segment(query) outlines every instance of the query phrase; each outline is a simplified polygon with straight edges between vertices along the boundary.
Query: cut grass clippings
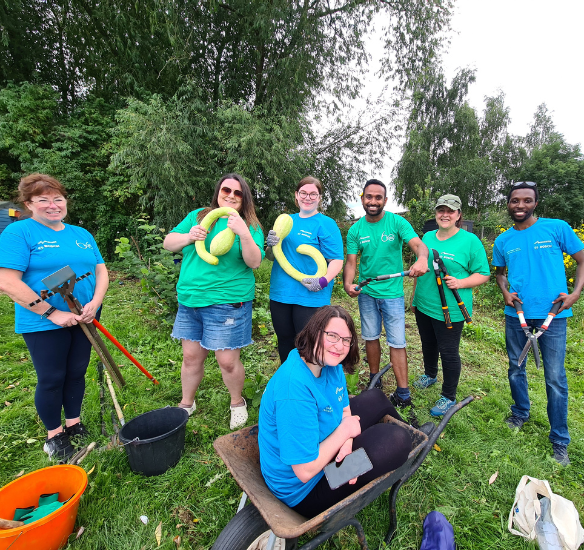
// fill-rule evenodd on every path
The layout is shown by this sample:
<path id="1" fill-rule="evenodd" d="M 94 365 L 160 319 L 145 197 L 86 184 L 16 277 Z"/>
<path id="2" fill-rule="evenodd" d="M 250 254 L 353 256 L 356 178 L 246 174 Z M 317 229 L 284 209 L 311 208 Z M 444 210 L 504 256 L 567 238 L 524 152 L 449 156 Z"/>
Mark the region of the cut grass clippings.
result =
<path id="1" fill-rule="evenodd" d="M 577 304 L 576 316 L 569 324 L 567 369 L 570 392 L 569 411 L 571 467 L 563 468 L 551 459 L 543 370 L 537 371 L 531 358 L 527 367 L 533 415 L 522 431 L 510 431 L 504 423 L 511 401 L 507 378 L 507 358 L 504 346 L 504 318 L 498 304 L 475 311 L 473 326 L 465 328 L 461 348 L 463 366 L 458 398 L 474 395 L 476 400 L 454 416 L 426 461 L 398 493 L 398 530 L 391 548 L 416 550 L 421 544 L 423 519 L 432 509 L 442 511 L 453 525 L 458 548 L 507 550 L 534 547 L 507 531 L 507 521 L 517 484 L 523 474 L 550 481 L 553 491 L 573 501 L 581 514 L 584 509 L 584 459 L 583 304 Z M 82 464 L 90 472 L 88 487 L 81 501 L 75 530 L 67 549 L 177 549 L 174 539 L 179 536 L 181 549 L 208 549 L 235 512 L 242 493 L 211 446 L 216 437 L 229 433 L 229 396 L 211 352 L 197 399 L 197 410 L 187 424 L 185 452 L 178 465 L 161 476 L 148 478 L 132 473 L 123 449 L 94 450 Z M 110 345 L 128 385 L 116 394 L 127 420 L 149 410 L 175 404 L 180 400 L 181 345 L 170 338 L 170 327 L 162 322 L 163 314 L 154 302 L 143 302 L 139 283 L 113 279 L 104 304 L 102 323 L 161 383 L 155 386 Z M 22 337 L 14 334 L 13 304 L 6 296 L 0 296 L 0 487 L 18 476 L 51 464 L 41 449 L 46 434 L 34 408 L 35 373 Z M 278 364 L 272 332 L 265 333 L 241 353 L 246 370 L 246 391 L 259 395 Z M 109 441 L 101 435 L 95 353 L 87 373 L 82 418 L 101 448 Z M 389 518 L 387 493 L 359 514 L 371 548 L 381 548 Z M 410 382 L 423 373 L 420 343 L 412 313 L 406 313 Z M 441 373 L 439 383 L 425 390 L 413 390 L 413 399 L 420 422 L 430 420 L 429 409 L 440 396 Z M 326 549 L 359 549 L 354 530 L 346 528 L 322 546 Z M 332 301 L 347 306 L 358 323 L 358 304 L 336 289 Z M 361 388 L 368 379 L 368 367 L 363 361 L 359 367 Z M 384 389 L 388 394 L 396 387 L 392 374 L 385 376 Z M 257 422 L 258 408 L 250 408 L 250 424 Z M 110 402 L 106 413 L 106 426 L 111 435 Z M 383 359 L 388 362 L 388 347 L 383 343 Z M 77 541 L 74 536 L 82 525 L 85 529 Z M 160 524 L 160 547 L 155 531 Z M 499 476 L 488 484 L 495 471 Z"/>

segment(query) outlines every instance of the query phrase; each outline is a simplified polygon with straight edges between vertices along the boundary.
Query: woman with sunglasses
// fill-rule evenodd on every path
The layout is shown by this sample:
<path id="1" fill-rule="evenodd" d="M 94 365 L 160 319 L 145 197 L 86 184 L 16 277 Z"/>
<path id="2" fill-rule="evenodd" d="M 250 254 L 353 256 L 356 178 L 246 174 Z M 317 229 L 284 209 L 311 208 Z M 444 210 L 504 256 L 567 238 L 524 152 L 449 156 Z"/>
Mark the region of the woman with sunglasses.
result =
<path id="1" fill-rule="evenodd" d="M 296 253 L 296 248 L 301 244 L 311 245 L 321 252 L 328 263 L 327 273 L 321 278 L 308 277 L 299 282 L 285 273 L 278 263 L 274 261 L 271 274 L 270 291 L 270 308 L 273 326 L 278 338 L 278 350 L 281 363 L 285 361 L 293 347 L 296 336 L 304 327 L 315 311 L 321 306 L 330 304 L 331 296 L 335 277 L 342 269 L 344 255 L 342 237 L 336 222 L 318 211 L 323 194 L 323 184 L 316 178 L 309 176 L 300 180 L 295 193 L 295 201 L 300 211 L 292 215 L 293 227 L 282 243 L 282 251 L 292 266 L 303 273 L 314 273 L 317 265 L 310 257 Z M 267 240 L 266 258 L 274 260 L 271 249 L 279 240 L 274 231 L 270 231 Z"/>
<path id="2" fill-rule="evenodd" d="M 195 209 L 168 234 L 164 241 L 164 248 L 173 252 L 183 252 L 183 257 L 177 289 L 179 306 L 171 337 L 182 340 L 183 360 L 181 369 L 182 399 L 178 406 L 187 410 L 191 415 L 196 408 L 195 395 L 204 374 L 204 363 L 209 351 L 214 351 L 225 384 L 230 394 L 230 428 L 234 429 L 245 424 L 248 416 L 245 400 L 242 396 L 245 374 L 240 358 L 240 349 L 252 343 L 252 302 L 255 291 L 255 280 L 252 270 L 259 266 L 263 257 L 263 232 L 255 211 L 254 203 L 250 188 L 242 176 L 233 173 L 222 176 L 216 186 L 210 207 Z M 212 266 L 200 258 L 194 245 L 195 241 L 205 241 L 207 251 L 212 240 L 224 228 L 230 228 L 235 234 L 235 242 L 229 251 L 220 257 L 218 265 Z M 208 231 L 199 224 L 211 210 L 221 207 L 231 207 L 237 211 L 217 220 Z"/>
<path id="3" fill-rule="evenodd" d="M 394 423 L 377 423 L 387 414 L 401 421 L 400 416 L 382 391 L 374 388 L 349 400 L 343 368 L 350 372 L 359 360 L 358 339 L 352 318 L 342 307 L 328 305 L 317 310 L 297 337 L 295 348 L 268 383 L 261 400 L 258 437 L 261 471 L 268 486 L 276 497 L 308 519 L 317 515 L 378 477 L 397 468 L 405 462 L 412 447 L 410 435 L 406 429 Z M 341 462 L 349 453 L 359 448 L 364 448 L 373 466 L 370 471 L 332 491 L 322 469 L 332 461 Z"/>
<path id="4" fill-rule="evenodd" d="M 64 223 L 63 219 L 67 216 L 67 194 L 63 185 L 50 175 L 36 173 L 25 177 L 19 182 L 19 201 L 31 212 L 31 217 L 7 226 L 0 238 L 0 290 L 6 293 L 15 303 L 15 332 L 22 334 L 29 351 L 38 378 L 35 394 L 35 404 L 37 412 L 47 431 L 47 436 L 43 449 L 52 459 L 67 459 L 89 434 L 80 419 L 82 403 L 85 390 L 85 376 L 90 358 L 91 345 L 78 323 L 90 323 L 99 316 L 101 306 L 108 287 L 108 272 L 93 236 L 85 229 Z M 74 294 L 83 306 L 81 315 L 73 314 L 59 293 L 41 302 L 41 292 L 47 288 L 41 280 L 68 265 L 79 276 L 91 271 L 89 276 L 76 284 Z M 65 417 L 65 428 L 62 424 L 62 411 Z"/>

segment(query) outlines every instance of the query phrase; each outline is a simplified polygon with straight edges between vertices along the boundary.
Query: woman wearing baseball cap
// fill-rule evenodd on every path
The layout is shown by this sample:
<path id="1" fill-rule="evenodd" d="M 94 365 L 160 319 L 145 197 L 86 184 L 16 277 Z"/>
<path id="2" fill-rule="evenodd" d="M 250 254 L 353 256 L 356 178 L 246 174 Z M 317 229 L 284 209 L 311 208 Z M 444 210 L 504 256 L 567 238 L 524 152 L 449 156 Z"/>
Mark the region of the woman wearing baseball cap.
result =
<path id="1" fill-rule="evenodd" d="M 413 385 L 419 389 L 425 389 L 437 382 L 439 355 L 442 363 L 443 379 L 441 395 L 435 405 L 430 411 L 432 416 L 441 417 L 456 401 L 456 392 L 461 370 L 461 362 L 459 348 L 464 319 L 452 292 L 447 289 L 457 289 L 470 315 L 472 315 L 472 288 L 488 281 L 490 273 L 488 261 L 483 245 L 476 235 L 461 229 L 462 223 L 461 200 L 457 195 L 447 194 L 440 197 L 436 204 L 436 214 L 437 230 L 427 232 L 422 239 L 430 251 L 429 260 L 429 272 L 417 278 L 412 305 L 421 339 L 424 364 L 424 373 Z M 432 248 L 438 252 L 449 274 L 444 280 L 446 287 L 445 294 L 453 328 L 447 328 L 444 318 L 440 296 L 432 263 L 433 257 Z"/>

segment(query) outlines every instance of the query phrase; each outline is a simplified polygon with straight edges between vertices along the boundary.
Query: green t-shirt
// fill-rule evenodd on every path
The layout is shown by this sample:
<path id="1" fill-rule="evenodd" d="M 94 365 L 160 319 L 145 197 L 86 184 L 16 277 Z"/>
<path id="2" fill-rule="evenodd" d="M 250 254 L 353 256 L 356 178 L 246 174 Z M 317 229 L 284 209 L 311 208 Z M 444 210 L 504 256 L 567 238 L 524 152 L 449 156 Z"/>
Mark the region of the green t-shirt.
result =
<path id="1" fill-rule="evenodd" d="M 232 248 L 224 255 L 219 257 L 219 263 L 215 266 L 204 261 L 198 256 L 194 243 L 183 248 L 183 257 L 177 289 L 178 303 L 190 307 L 203 307 L 216 304 L 224 304 L 250 301 L 254 298 L 255 290 L 255 280 L 252 269 L 246 265 L 243 259 L 240 238 L 236 235 Z M 201 209 L 197 209 L 189 213 L 170 233 L 186 234 L 193 226 L 198 225 L 197 216 Z M 206 249 L 209 250 L 212 239 L 221 231 L 227 227 L 227 218 L 219 218 L 205 240 Z M 254 241 L 263 255 L 264 236 L 261 228 L 250 227 L 250 232 Z"/>
<path id="2" fill-rule="evenodd" d="M 386 211 L 383 218 L 374 223 L 367 222 L 365 215 L 351 227 L 347 235 L 347 254 L 356 254 L 361 253 L 359 268 L 359 281 L 375 276 L 397 273 L 403 271 L 402 248 L 403 244 L 418 236 L 409 222 L 400 216 Z M 384 299 L 398 298 L 404 295 L 402 277 L 373 282 L 363 288 L 362 292 L 375 298 Z"/>
<path id="3" fill-rule="evenodd" d="M 429 272 L 417 279 L 416 287 L 413 305 L 423 313 L 433 318 L 440 320 L 444 319 L 441 302 L 432 262 L 433 257 L 432 249 L 437 250 L 450 275 L 458 279 L 465 278 L 475 273 L 490 276 L 490 270 L 487 257 L 479 237 L 462 229 L 445 241 L 441 241 L 436 238 L 436 231 L 427 232 L 423 237 L 423 241 L 429 248 Z M 451 290 L 444 284 L 444 291 L 452 322 L 465 320 Z M 459 293 L 470 315 L 472 315 L 472 288 L 459 289 Z"/>

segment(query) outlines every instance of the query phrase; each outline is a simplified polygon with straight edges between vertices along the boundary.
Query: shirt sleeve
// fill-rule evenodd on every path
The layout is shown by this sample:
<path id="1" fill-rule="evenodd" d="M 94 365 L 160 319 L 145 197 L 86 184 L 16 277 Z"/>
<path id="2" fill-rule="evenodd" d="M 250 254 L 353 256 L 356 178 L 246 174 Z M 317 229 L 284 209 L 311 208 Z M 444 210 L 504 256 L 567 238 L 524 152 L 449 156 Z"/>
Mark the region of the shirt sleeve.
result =
<path id="1" fill-rule="evenodd" d="M 502 242 L 499 236 L 494 243 L 493 250 L 493 254 L 492 265 L 498 267 L 504 267 L 507 265 L 505 259 L 504 251 L 502 249 Z"/>
<path id="2" fill-rule="evenodd" d="M 191 228 L 197 225 L 196 218 L 201 209 L 196 210 L 191 212 L 174 228 L 169 233 L 176 233 L 185 234 L 189 232 Z"/>
<path id="3" fill-rule="evenodd" d="M 315 402 L 304 400 L 284 399 L 275 402 L 276 415 L 276 423 L 280 448 L 280 458 L 283 463 L 290 466 L 310 462 L 316 459 L 319 453 L 319 437 L 318 410 Z"/>
<path id="4" fill-rule="evenodd" d="M 419 237 L 415 231 L 410 223 L 404 218 L 400 216 L 396 215 L 398 219 L 398 223 L 399 233 L 403 241 L 407 243 L 414 238 Z"/>
<path id="5" fill-rule="evenodd" d="M 357 236 L 357 231 L 356 224 L 353 224 L 349 230 L 347 236 L 347 254 L 359 254 L 359 246 Z"/>
<path id="6" fill-rule="evenodd" d="M 490 276 L 490 268 L 484 247 L 481 241 L 477 237 L 472 239 L 472 248 L 470 256 L 470 260 L 468 269 L 471 274 L 478 273 L 486 276 Z"/>
<path id="7" fill-rule="evenodd" d="M 575 254 L 584 248 L 584 244 L 578 237 L 574 231 L 569 225 L 569 224 L 562 220 L 560 220 L 560 246 L 561 250 L 567 254 L 571 255 Z"/>
<path id="8" fill-rule="evenodd" d="M 21 229 L 16 227 L 20 222 L 16 222 L 7 227 L 0 236 L 0 267 L 7 268 L 19 271 L 24 272 L 28 269 L 30 258 L 30 247 L 25 238 Z"/>
<path id="9" fill-rule="evenodd" d="M 318 238 L 321 252 L 326 259 L 343 259 L 344 257 L 342 237 L 339 229 L 335 221 L 325 216 L 326 223 L 324 223 L 319 232 Z"/>
<path id="10" fill-rule="evenodd" d="M 260 250 L 262 260 L 265 256 L 264 245 L 264 235 L 262 230 L 258 225 L 257 229 L 250 225 L 250 232 L 253 239 L 256 244 Z"/>

